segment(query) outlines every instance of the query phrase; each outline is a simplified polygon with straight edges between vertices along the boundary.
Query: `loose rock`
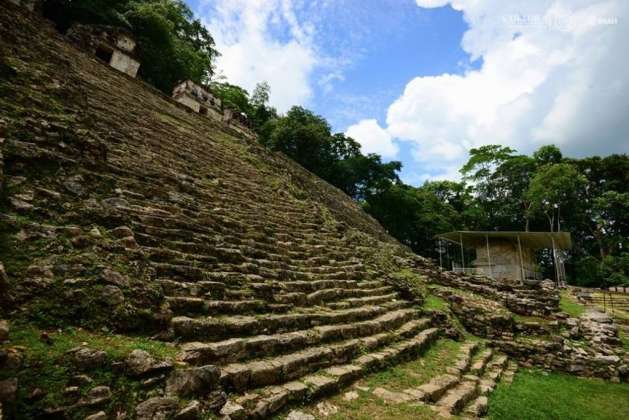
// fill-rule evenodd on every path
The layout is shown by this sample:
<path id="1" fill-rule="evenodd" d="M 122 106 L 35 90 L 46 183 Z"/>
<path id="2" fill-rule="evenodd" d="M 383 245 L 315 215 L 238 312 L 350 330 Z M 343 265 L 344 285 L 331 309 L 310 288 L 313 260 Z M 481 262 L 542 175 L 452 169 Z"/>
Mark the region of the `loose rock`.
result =
<path id="1" fill-rule="evenodd" d="M 105 269 L 101 276 L 103 282 L 117 286 L 122 287 L 129 287 L 129 278 L 116 271 L 109 269 Z"/>
<path id="2" fill-rule="evenodd" d="M 198 420 L 201 410 L 201 405 L 199 401 L 193 400 L 175 415 L 175 420 Z"/>
<path id="3" fill-rule="evenodd" d="M 111 399 L 111 389 L 107 386 L 98 386 L 93 388 L 77 403 L 81 406 L 91 406 L 96 405 L 107 402 Z"/>
<path id="4" fill-rule="evenodd" d="M 139 404 L 136 408 L 136 420 L 164 420 L 175 413 L 178 408 L 178 401 L 176 398 L 164 397 L 153 397 Z"/>
<path id="5" fill-rule="evenodd" d="M 96 413 L 85 417 L 85 420 L 107 420 L 107 416 L 105 412 L 104 411 L 100 411 Z"/>
<path id="6" fill-rule="evenodd" d="M 85 347 L 70 349 L 67 353 L 71 354 L 73 364 L 80 370 L 89 370 L 97 368 L 103 366 L 106 360 L 107 356 L 106 352 Z"/>
<path id="7" fill-rule="evenodd" d="M 358 393 L 354 391 L 349 391 L 351 392 L 347 392 L 343 395 L 343 399 L 346 401 L 351 401 L 356 399 L 359 398 L 359 394 Z"/>
<path id="8" fill-rule="evenodd" d="M 319 403 L 318 403 L 316 407 L 319 413 L 324 417 L 326 417 L 330 415 L 335 414 L 338 412 L 338 407 L 328 402 L 324 401 Z"/>
<path id="9" fill-rule="evenodd" d="M 314 420 L 315 418 L 313 415 L 305 413 L 301 411 L 297 410 L 292 410 L 288 415 L 286 419 L 287 420 Z"/>
<path id="10" fill-rule="evenodd" d="M 129 355 L 125 361 L 128 375 L 137 377 L 149 374 L 154 374 L 166 371 L 172 369 L 173 365 L 171 361 L 156 361 L 148 352 L 138 349 L 134 349 Z"/>
<path id="11" fill-rule="evenodd" d="M 202 366 L 202 367 L 186 369 L 176 369 L 169 377 L 166 384 L 166 393 L 172 395 L 188 396 L 193 395 L 204 395 L 215 389 L 218 385 L 220 376 L 220 369 L 212 365 Z"/>

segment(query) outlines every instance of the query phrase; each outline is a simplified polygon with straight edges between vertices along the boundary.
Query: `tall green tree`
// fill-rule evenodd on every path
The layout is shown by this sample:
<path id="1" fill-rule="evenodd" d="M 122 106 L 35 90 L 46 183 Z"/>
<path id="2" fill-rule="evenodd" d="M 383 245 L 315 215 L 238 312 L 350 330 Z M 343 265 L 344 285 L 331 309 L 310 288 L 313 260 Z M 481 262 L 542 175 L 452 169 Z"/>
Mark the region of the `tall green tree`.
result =
<path id="1" fill-rule="evenodd" d="M 428 189 L 412 187 L 401 183 L 397 183 L 367 199 L 364 206 L 367 211 L 373 216 L 386 228 L 389 233 L 418 253 L 429 256 L 436 256 L 434 235 L 455 229 L 459 227 L 460 218 L 455 210 L 451 206 L 440 201 L 434 193 Z"/>
<path id="2" fill-rule="evenodd" d="M 585 185 L 586 181 L 585 177 L 577 172 L 576 168 L 572 165 L 567 163 L 554 164 L 546 165 L 539 169 L 531 180 L 529 187 L 525 195 L 527 199 L 531 204 L 528 211 L 533 214 L 542 214 L 547 218 L 550 232 L 555 231 L 555 225 L 560 231 L 561 223 L 561 209 L 566 207 L 577 200 L 580 189 Z"/>

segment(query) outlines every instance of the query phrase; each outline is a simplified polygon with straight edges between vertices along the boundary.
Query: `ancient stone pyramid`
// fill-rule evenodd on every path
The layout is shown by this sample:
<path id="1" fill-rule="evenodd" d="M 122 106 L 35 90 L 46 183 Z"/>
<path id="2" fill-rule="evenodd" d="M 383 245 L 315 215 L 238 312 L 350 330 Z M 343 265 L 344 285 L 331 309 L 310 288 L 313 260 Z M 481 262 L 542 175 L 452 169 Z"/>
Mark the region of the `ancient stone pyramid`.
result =
<path id="1" fill-rule="evenodd" d="M 41 300 L 50 316 L 88 326 L 104 325 L 118 331 L 135 330 L 181 344 L 181 360 L 191 366 L 214 365 L 220 369 L 220 385 L 228 394 L 230 415 L 267 415 L 289 402 L 315 397 L 349 383 L 365 372 L 412 356 L 425 348 L 440 333 L 410 300 L 402 298 L 399 290 L 384 281 L 378 255 L 387 253 L 410 257 L 407 251 L 393 240 L 348 197 L 283 156 L 269 152 L 250 138 L 244 137 L 205 117 L 192 113 L 139 80 L 129 78 L 73 47 L 44 21 L 4 2 L 0 25 L 1 76 L 2 182 L 5 199 L 1 219 L 11 233 L 4 238 L 12 243 L 11 259 L 23 258 L 24 268 L 6 266 L 15 282 L 12 299 L 22 305 Z"/>

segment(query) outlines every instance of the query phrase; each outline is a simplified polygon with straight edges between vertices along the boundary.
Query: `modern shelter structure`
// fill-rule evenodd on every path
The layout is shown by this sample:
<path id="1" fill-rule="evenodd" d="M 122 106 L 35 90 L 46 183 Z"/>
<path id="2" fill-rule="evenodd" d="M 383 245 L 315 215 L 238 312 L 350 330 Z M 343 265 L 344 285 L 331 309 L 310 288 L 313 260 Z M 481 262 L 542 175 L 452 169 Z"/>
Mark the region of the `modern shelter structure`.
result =
<path id="1" fill-rule="evenodd" d="M 536 263 L 536 251 L 544 249 L 551 250 L 555 273 L 556 282 L 561 285 L 565 283 L 564 256 L 564 251 L 572 247 L 570 234 L 566 232 L 531 232 L 465 231 L 455 231 L 438 235 L 440 257 L 444 242 L 455 244 L 461 256 L 460 264 L 452 261 L 452 270 L 472 274 L 484 275 L 497 280 L 511 282 L 535 283 L 541 280 L 541 274 Z M 465 249 L 475 249 L 475 258 L 466 261 L 465 254 Z"/>

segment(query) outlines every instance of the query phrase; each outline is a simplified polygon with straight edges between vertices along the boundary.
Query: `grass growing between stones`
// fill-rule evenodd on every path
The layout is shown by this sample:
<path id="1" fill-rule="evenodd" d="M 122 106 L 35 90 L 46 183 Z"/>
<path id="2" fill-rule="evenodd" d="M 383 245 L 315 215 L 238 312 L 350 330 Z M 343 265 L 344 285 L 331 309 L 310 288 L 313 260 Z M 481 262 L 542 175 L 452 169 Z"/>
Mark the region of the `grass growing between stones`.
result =
<path id="1" fill-rule="evenodd" d="M 619 332 L 619 337 L 622 343 L 624 349 L 629 352 L 629 334 L 624 331 L 625 330 L 620 329 Z"/>
<path id="2" fill-rule="evenodd" d="M 559 306 L 561 311 L 568 313 L 572 317 L 576 318 L 585 312 L 585 306 L 577 302 L 576 300 L 568 291 L 564 290 L 561 294 Z"/>
<path id="3" fill-rule="evenodd" d="M 141 337 L 136 337 L 111 334 L 98 334 L 83 329 L 70 327 L 52 331 L 46 331 L 50 339 L 51 344 L 46 343 L 40 338 L 44 331 L 31 325 L 19 323 L 13 323 L 11 327 L 10 346 L 23 346 L 35 355 L 40 355 L 48 358 L 60 356 L 72 348 L 83 345 L 89 347 L 105 351 L 111 360 L 124 358 L 134 349 L 143 349 L 157 358 L 174 358 L 178 351 L 176 347 L 165 343 Z"/>
<path id="4" fill-rule="evenodd" d="M 545 374 L 537 370 L 522 370 L 516 376 L 512 385 L 500 384 L 491 395 L 489 404 L 489 415 L 490 419 L 507 420 L 524 419 L 528 420 L 545 419 L 581 419 L 585 420 L 622 419 L 629 419 L 629 384 L 615 384 L 598 379 L 588 379 L 557 373 Z"/>
<path id="5" fill-rule="evenodd" d="M 22 368 L 17 376 L 19 382 L 17 408 L 18 413 L 33 414 L 46 407 L 62 405 L 65 400 L 63 393 L 70 377 L 79 372 L 70 365 L 65 355 L 67 351 L 79 346 L 83 346 L 105 351 L 110 361 L 123 359 L 134 349 L 143 349 L 157 358 L 175 357 L 177 348 L 143 338 L 138 338 L 108 334 L 98 334 L 76 328 L 69 328 L 53 331 L 47 331 L 48 339 L 42 337 L 43 330 L 24 323 L 12 323 L 9 341 L 5 347 L 19 350 L 23 357 Z M 117 390 L 108 406 L 131 409 L 134 402 L 133 397 L 138 391 L 139 383 L 128 380 L 125 376 L 114 374 L 109 366 L 90 370 L 85 372 L 94 380 L 93 384 L 81 388 L 81 394 L 85 394 L 88 389 L 97 385 L 107 385 Z M 44 390 L 44 397 L 35 401 L 29 396 L 34 389 Z M 14 376 L 15 372 L 3 371 L 0 375 L 0 379 Z"/>
<path id="6" fill-rule="evenodd" d="M 424 303 L 423 308 L 429 310 L 434 310 L 447 311 L 449 307 L 448 304 L 444 299 L 434 295 L 431 294 L 427 295 Z"/>

